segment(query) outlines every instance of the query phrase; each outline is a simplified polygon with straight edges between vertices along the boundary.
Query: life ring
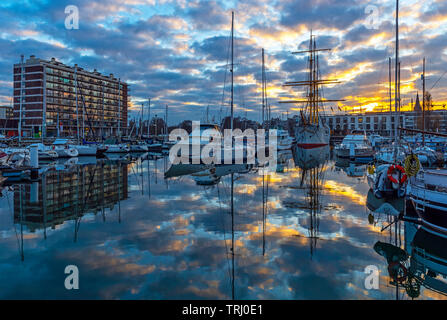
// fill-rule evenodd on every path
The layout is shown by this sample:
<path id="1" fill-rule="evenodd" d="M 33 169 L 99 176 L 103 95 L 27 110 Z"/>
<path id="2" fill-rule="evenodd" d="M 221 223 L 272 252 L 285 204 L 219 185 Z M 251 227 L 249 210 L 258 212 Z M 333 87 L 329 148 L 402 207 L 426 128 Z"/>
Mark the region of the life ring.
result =
<path id="1" fill-rule="evenodd" d="M 398 165 L 392 165 L 388 168 L 387 175 L 389 180 L 394 183 L 399 184 L 403 184 L 406 182 L 407 178 L 407 176 L 405 170 L 402 166 Z M 392 175 L 395 170 L 398 170 L 403 174 L 400 180 L 399 182 L 396 178 L 395 179 Z"/>
<path id="2" fill-rule="evenodd" d="M 406 280 L 408 271 L 407 272 L 407 268 L 405 266 L 398 262 L 391 262 L 388 266 L 388 271 L 390 276 L 395 280 L 400 283 L 404 282 Z M 400 271 L 403 274 L 399 275 Z"/>

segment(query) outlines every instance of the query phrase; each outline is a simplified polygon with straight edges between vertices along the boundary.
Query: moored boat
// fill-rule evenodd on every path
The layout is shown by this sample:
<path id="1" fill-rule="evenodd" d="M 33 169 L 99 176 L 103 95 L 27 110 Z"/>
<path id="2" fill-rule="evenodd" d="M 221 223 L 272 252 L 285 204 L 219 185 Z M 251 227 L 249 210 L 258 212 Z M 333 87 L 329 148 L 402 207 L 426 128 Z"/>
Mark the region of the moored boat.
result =
<path id="1" fill-rule="evenodd" d="M 70 146 L 69 140 L 65 139 L 56 139 L 53 143 L 52 145 L 55 152 L 57 152 L 59 158 L 70 157 L 77 157 L 79 154 L 78 150 L 71 145 Z"/>
<path id="2" fill-rule="evenodd" d="M 337 157 L 344 158 L 348 158 L 354 161 L 363 162 L 368 162 L 374 160 L 374 151 L 372 146 L 370 142 L 365 133 L 353 133 L 348 135 L 343 139 L 342 143 L 335 147 L 335 152 Z"/>
<path id="3" fill-rule="evenodd" d="M 417 213 L 421 219 L 423 226 L 430 231 L 440 234 L 447 238 L 447 169 L 428 170 L 426 169 L 420 171 L 416 176 L 410 179 L 410 187 L 409 196 Z"/>

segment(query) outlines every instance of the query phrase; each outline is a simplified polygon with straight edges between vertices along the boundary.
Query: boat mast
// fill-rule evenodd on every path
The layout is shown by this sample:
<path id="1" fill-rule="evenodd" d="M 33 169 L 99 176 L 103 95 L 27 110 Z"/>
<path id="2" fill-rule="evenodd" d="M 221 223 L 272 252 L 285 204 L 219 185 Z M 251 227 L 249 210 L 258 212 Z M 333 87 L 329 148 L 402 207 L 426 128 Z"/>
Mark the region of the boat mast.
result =
<path id="1" fill-rule="evenodd" d="M 397 147 L 398 129 L 397 131 L 398 125 L 398 110 L 400 102 L 400 90 L 399 67 L 399 0 L 396 0 L 396 36 L 395 67 L 395 109 L 394 138 L 395 142 L 394 155 L 394 160 L 396 160 L 397 154 Z"/>
<path id="2" fill-rule="evenodd" d="M 422 76 L 423 88 L 423 98 L 422 117 L 422 132 L 423 130 L 422 137 L 422 146 L 425 146 L 425 107 L 426 103 L 425 84 L 425 58 L 424 56 L 423 63 L 423 72 Z"/>
<path id="3" fill-rule="evenodd" d="M 152 99 L 148 98 L 148 123 L 147 134 L 147 138 L 149 138 L 150 134 L 150 124 L 151 120 L 150 118 L 150 114 L 151 108 L 150 110 L 151 104 L 151 100 Z"/>
<path id="4" fill-rule="evenodd" d="M 312 29 L 311 32 L 309 46 L 310 59 L 309 62 L 309 74 L 310 90 L 309 95 L 310 109 L 309 122 L 313 124 L 313 119 L 314 97 L 314 89 L 313 68 L 314 59 L 313 61 L 314 56 L 312 43 L 313 34 L 312 36 Z"/>
<path id="5" fill-rule="evenodd" d="M 234 173 L 231 173 L 231 214 L 232 220 L 231 218 L 232 224 L 232 246 L 231 250 L 232 252 L 232 299 L 234 300 L 235 295 L 234 284 L 234 278 L 235 252 L 234 243 L 235 245 L 234 238 Z M 234 47 L 234 12 L 232 12 L 231 38 L 231 130 L 233 130 L 234 106 Z M 232 139 L 232 149 L 233 147 L 233 137 Z"/>
<path id="6" fill-rule="evenodd" d="M 262 127 L 264 127 L 265 121 L 265 113 L 266 109 L 265 100 L 265 67 L 264 52 L 264 48 L 262 48 L 262 73 L 261 77 L 262 85 Z"/>
<path id="7" fill-rule="evenodd" d="M 287 87 L 294 87 L 303 86 L 308 87 L 308 95 L 307 100 L 281 100 L 278 102 L 282 104 L 291 103 L 295 104 L 300 103 L 306 103 L 308 109 L 309 115 L 308 123 L 312 124 L 318 124 L 319 119 L 318 108 L 319 103 L 330 102 L 342 102 L 346 100 L 342 99 L 329 99 L 321 100 L 319 92 L 319 86 L 340 83 L 337 79 L 319 79 L 319 65 L 318 52 L 324 52 L 331 51 L 331 49 L 317 49 L 315 37 L 311 31 L 308 50 L 293 52 L 291 54 L 296 54 L 309 53 L 309 70 L 308 79 L 304 81 L 297 81 L 287 82 L 282 86 Z M 308 121 L 306 120 L 301 110 L 303 120 Z"/>
<path id="8" fill-rule="evenodd" d="M 389 107 L 390 121 L 391 123 L 392 109 L 392 74 L 391 70 L 392 66 L 391 57 L 389 57 Z M 391 133 L 390 131 L 390 135 L 391 137 Z"/>
<path id="9" fill-rule="evenodd" d="M 143 122 L 144 116 L 143 118 L 144 114 L 144 105 L 142 102 L 141 107 L 141 115 L 140 126 L 139 135 L 141 141 L 143 130 Z"/>
<path id="10" fill-rule="evenodd" d="M 231 130 L 233 130 L 234 107 L 234 100 L 233 102 L 234 96 L 234 12 L 232 12 L 232 16 L 231 33 L 231 70 L 230 68 L 231 76 Z"/>
<path id="11" fill-rule="evenodd" d="M 164 141 L 166 141 L 168 136 L 168 122 L 167 124 L 168 120 L 168 104 L 166 104 L 165 111 L 165 134 Z"/>

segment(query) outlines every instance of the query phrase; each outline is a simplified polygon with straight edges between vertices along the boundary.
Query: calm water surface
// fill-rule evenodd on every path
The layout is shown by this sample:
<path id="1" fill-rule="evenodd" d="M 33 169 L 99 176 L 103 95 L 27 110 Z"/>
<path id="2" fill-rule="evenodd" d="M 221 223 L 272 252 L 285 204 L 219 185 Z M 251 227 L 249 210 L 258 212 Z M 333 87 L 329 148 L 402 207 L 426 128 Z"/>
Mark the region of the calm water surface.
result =
<path id="1" fill-rule="evenodd" d="M 89 159 L 67 164 L 48 171 L 39 183 L 4 186 L 0 200 L 0 299 L 56 298 L 71 299 L 375 299 L 410 299 L 405 289 L 392 285 L 387 269 L 387 260 L 373 249 L 378 240 L 412 252 L 413 239 L 419 232 L 416 225 L 401 222 L 380 232 L 390 219 L 384 215 L 374 215 L 374 222 L 368 220 L 369 211 L 365 205 L 368 186 L 363 176 L 365 167 L 339 167 L 333 160 L 323 161 L 317 156 L 316 160 L 285 153 L 282 166 L 268 177 L 261 176 L 256 169 L 249 172 L 236 172 L 217 178 L 213 185 L 203 186 L 196 183 L 197 177 L 186 175 L 165 179 L 164 175 L 169 166 L 166 158 L 145 157 L 127 162 Z M 80 273 L 80 290 L 66 290 L 64 269 L 67 265 L 77 265 Z M 364 267 L 375 265 L 380 271 L 380 290 L 366 290 Z M 418 299 L 440 299 L 444 297 L 438 290 L 426 289 L 422 285 Z M 231 196 L 233 192 L 233 215 Z"/>

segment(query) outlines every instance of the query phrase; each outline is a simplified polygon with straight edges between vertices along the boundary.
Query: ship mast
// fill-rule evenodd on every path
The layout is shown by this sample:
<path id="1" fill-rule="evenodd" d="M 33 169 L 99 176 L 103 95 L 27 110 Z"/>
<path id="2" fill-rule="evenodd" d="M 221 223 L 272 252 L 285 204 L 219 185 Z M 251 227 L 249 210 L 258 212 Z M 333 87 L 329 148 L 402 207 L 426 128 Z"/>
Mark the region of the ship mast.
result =
<path id="1" fill-rule="evenodd" d="M 395 142 L 394 153 L 394 161 L 396 161 L 397 153 L 398 126 L 399 124 L 398 112 L 400 101 L 400 90 L 399 67 L 400 62 L 399 59 L 399 0 L 396 0 L 396 34 L 395 69 L 395 110 L 394 133 Z"/>
<path id="2" fill-rule="evenodd" d="M 231 36 L 231 71 L 230 69 L 231 75 L 231 130 L 233 130 L 234 107 L 234 12 L 232 12 Z"/>
<path id="3" fill-rule="evenodd" d="M 264 52 L 264 48 L 262 48 L 262 77 L 261 75 L 262 81 L 261 79 L 262 83 L 262 127 L 264 127 L 265 123 L 265 112 L 266 108 L 265 99 L 265 67 Z"/>
<path id="4" fill-rule="evenodd" d="M 423 72 L 422 76 L 423 88 L 423 99 L 422 116 L 422 131 L 425 132 L 425 112 L 426 100 L 425 81 L 425 58 L 424 56 L 423 63 Z M 422 145 L 424 148 L 425 144 L 425 133 L 423 133 L 422 136 Z"/>
<path id="5" fill-rule="evenodd" d="M 317 49 L 315 38 L 311 31 L 309 43 L 309 49 L 304 51 L 292 52 L 292 54 L 296 54 L 309 53 L 309 69 L 308 80 L 287 82 L 282 86 L 287 87 L 293 87 L 304 86 L 308 87 L 308 100 L 283 100 L 278 103 L 291 103 L 295 104 L 300 103 L 306 103 L 308 107 L 308 112 L 309 114 L 308 119 L 303 119 L 308 124 L 318 124 L 319 118 L 319 104 L 325 102 L 339 102 L 346 101 L 337 99 L 333 100 L 324 100 L 320 98 L 319 89 L 320 86 L 324 85 L 340 83 L 337 79 L 319 79 L 318 52 L 331 51 L 331 49 Z"/>

